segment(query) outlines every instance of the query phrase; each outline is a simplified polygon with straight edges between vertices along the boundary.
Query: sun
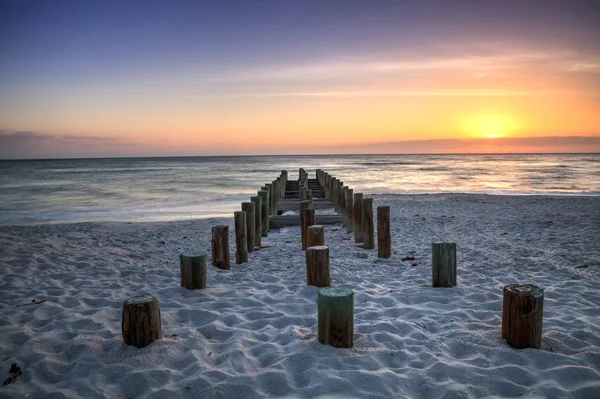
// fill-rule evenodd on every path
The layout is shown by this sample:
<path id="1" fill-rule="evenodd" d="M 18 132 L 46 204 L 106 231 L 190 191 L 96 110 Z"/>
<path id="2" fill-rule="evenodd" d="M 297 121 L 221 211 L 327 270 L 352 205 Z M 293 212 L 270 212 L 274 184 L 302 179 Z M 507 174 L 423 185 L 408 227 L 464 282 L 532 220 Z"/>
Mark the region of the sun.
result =
<path id="1" fill-rule="evenodd" d="M 518 123 L 514 118 L 508 115 L 496 114 L 482 114 L 472 116 L 466 119 L 464 128 L 471 137 L 492 139 L 506 137 L 514 133 L 518 128 Z"/>

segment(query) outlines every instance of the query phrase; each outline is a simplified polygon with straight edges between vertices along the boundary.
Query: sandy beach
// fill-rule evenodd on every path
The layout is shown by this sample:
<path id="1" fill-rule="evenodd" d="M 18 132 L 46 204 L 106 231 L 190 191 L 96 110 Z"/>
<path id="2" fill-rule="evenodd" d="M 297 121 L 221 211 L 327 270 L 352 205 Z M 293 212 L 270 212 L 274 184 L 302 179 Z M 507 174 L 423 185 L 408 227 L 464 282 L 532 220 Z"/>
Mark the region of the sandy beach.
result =
<path id="1" fill-rule="evenodd" d="M 0 387 L 0 398 L 152 397 L 237 398 L 269 397 L 376 398 L 405 397 L 553 397 L 600 398 L 600 197 L 489 196 L 485 195 L 442 194 L 436 195 L 376 195 L 375 205 L 391 205 L 393 258 L 378 260 L 376 250 L 362 250 L 341 226 L 326 226 L 325 241 L 330 248 L 332 285 L 355 289 L 355 346 L 351 349 L 338 349 L 317 343 L 317 287 L 306 286 L 305 257 L 301 249 L 299 227 L 284 228 L 263 239 L 264 248 L 249 255 L 249 263 L 224 271 L 208 266 L 208 289 L 191 291 L 179 287 L 179 253 L 191 249 L 210 251 L 211 225 L 233 223 L 231 218 L 152 223 L 113 222 L 0 227 L 0 373 L 5 381 L 12 363 L 18 363 L 24 373 L 13 383 Z M 545 287 L 542 349 L 515 350 L 500 337 L 503 285 L 524 282 Z M 163 338 L 140 350 L 123 344 L 120 319 L 124 299 L 144 293 L 156 295 L 161 306 Z M 457 242 L 459 286 L 452 288 L 431 288 L 431 242 Z M 415 261 L 401 261 L 410 254 Z"/>

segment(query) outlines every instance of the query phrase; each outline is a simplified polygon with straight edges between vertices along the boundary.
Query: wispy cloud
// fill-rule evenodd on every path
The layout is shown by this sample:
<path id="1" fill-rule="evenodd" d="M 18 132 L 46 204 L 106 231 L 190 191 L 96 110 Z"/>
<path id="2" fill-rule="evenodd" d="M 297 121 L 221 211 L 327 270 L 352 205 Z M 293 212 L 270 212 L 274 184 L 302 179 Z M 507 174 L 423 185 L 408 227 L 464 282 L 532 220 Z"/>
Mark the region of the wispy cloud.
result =
<path id="1" fill-rule="evenodd" d="M 264 67 L 239 70 L 226 71 L 213 79 L 220 81 L 236 81 L 240 82 L 286 80 L 304 80 L 343 79 L 365 75 L 389 75 L 439 72 L 448 73 L 463 73 L 476 77 L 480 77 L 520 70 L 530 70 L 532 66 L 545 69 L 552 69 L 559 72 L 574 71 L 586 71 L 595 70 L 600 63 L 600 55 L 579 54 L 573 51 L 523 51 L 519 52 L 506 52 L 498 54 L 477 54 L 454 56 L 414 56 L 403 59 L 390 59 L 376 60 L 366 57 L 340 57 L 329 60 L 316 60 L 304 63 L 291 65 L 273 65 Z"/>

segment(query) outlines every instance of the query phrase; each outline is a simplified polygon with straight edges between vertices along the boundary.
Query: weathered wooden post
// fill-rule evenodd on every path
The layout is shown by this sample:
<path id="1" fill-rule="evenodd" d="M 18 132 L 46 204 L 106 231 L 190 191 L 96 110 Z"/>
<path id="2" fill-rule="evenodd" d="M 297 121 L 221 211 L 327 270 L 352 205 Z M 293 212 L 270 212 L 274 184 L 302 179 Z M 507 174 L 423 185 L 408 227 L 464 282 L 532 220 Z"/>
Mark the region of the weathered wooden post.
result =
<path id="1" fill-rule="evenodd" d="M 336 212 L 339 212 L 338 195 L 338 186 L 339 188 L 338 180 L 336 179 L 334 179 L 332 187 L 333 188 L 332 193 L 332 199 L 331 199 L 334 204 L 334 209 L 335 207 Z"/>
<path id="2" fill-rule="evenodd" d="M 266 187 L 269 192 L 269 202 L 268 206 L 269 210 L 269 215 L 272 215 L 273 213 L 273 197 L 274 193 L 273 189 L 272 184 L 268 183 L 263 187 Z"/>
<path id="3" fill-rule="evenodd" d="M 308 231 L 308 227 L 316 224 L 316 220 L 315 211 L 313 208 L 302 209 L 301 212 L 302 246 L 302 248 L 304 251 L 307 247 L 307 243 L 308 239 L 307 237 Z"/>
<path id="4" fill-rule="evenodd" d="M 304 192 L 305 200 L 311 200 L 313 199 L 312 190 L 306 188 Z"/>
<path id="5" fill-rule="evenodd" d="M 268 202 L 269 204 L 268 190 L 261 190 L 257 192 L 261 199 L 261 210 L 260 214 L 261 218 L 261 233 L 262 237 L 267 237 L 269 229 L 269 221 L 270 215 L 269 217 Z"/>
<path id="6" fill-rule="evenodd" d="M 261 235 L 262 237 L 262 201 L 261 197 L 257 195 L 251 197 L 251 202 L 255 203 L 255 233 L 254 231 L 255 247 L 260 248 L 262 244 Z"/>
<path id="7" fill-rule="evenodd" d="M 307 247 L 320 246 L 324 245 L 324 225 L 313 225 L 308 227 L 307 232 Z"/>
<path id="8" fill-rule="evenodd" d="M 353 189 L 348 188 L 346 192 L 345 204 L 346 206 L 346 223 L 347 233 L 352 233 L 354 229 L 353 212 L 354 203 L 353 198 Z"/>
<path id="9" fill-rule="evenodd" d="M 362 205 L 363 193 L 354 193 L 353 206 L 353 211 L 354 233 L 354 239 L 355 243 L 362 243 Z"/>
<path id="10" fill-rule="evenodd" d="M 329 263 L 329 248 L 326 246 L 315 246 L 311 247 L 307 247 L 305 255 L 306 259 L 307 285 L 313 285 L 319 287 L 328 287 L 331 285 Z"/>
<path id="11" fill-rule="evenodd" d="M 534 348 L 539 349 L 541 346 L 544 292 L 543 288 L 538 287 L 530 284 L 514 284 L 503 287 L 502 336 L 510 346 L 517 348 Z"/>
<path id="12" fill-rule="evenodd" d="M 207 272 L 207 255 L 205 252 L 193 251 L 188 251 L 180 254 L 180 280 L 181 286 L 187 289 L 202 289 L 206 288 Z"/>
<path id="13" fill-rule="evenodd" d="M 378 258 L 390 258 L 392 254 L 391 245 L 390 217 L 390 206 L 378 206 L 377 209 L 377 232 L 378 254 Z"/>
<path id="14" fill-rule="evenodd" d="M 456 286 L 457 265 L 456 260 L 456 243 L 432 243 L 432 287 L 445 287 Z"/>
<path id="15" fill-rule="evenodd" d="M 342 226 L 347 228 L 348 222 L 347 206 L 346 202 L 346 198 L 348 194 L 349 187 L 345 186 L 344 185 L 341 189 L 340 196 L 340 207 L 342 219 Z"/>
<path id="16" fill-rule="evenodd" d="M 246 219 L 246 212 L 242 211 L 235 211 L 234 214 L 235 234 L 236 240 L 236 264 L 247 263 L 248 261 L 248 253 Z"/>
<path id="17" fill-rule="evenodd" d="M 309 224 L 311 225 L 306 225 L 304 221 L 304 215 L 303 211 L 306 209 L 311 209 L 313 208 L 313 204 L 312 200 L 309 200 L 305 201 L 300 201 L 300 208 L 299 213 L 300 219 L 301 239 L 302 247 L 303 251 L 306 247 L 306 232 L 303 228 L 304 225 L 308 226 L 313 225 L 316 223 Z"/>
<path id="18" fill-rule="evenodd" d="M 354 294 L 351 289 L 326 287 L 319 289 L 318 296 L 318 339 L 321 344 L 327 344 L 336 347 L 347 348 L 351 348 L 353 344 L 354 310 Z"/>
<path id="19" fill-rule="evenodd" d="M 225 225 L 212 226 L 212 238 L 211 242 L 212 250 L 212 259 L 211 261 L 212 265 L 221 269 L 230 270 L 230 261 L 229 238 L 229 226 Z"/>
<path id="20" fill-rule="evenodd" d="M 361 223 L 363 244 L 363 249 L 374 249 L 374 233 L 373 210 L 373 198 L 363 198 L 361 207 L 362 213 Z"/>
<path id="21" fill-rule="evenodd" d="M 157 298 L 146 293 L 145 295 L 137 296 L 130 298 L 124 302 L 122 314 L 122 334 L 124 341 L 127 345 L 133 345 L 139 348 L 145 347 L 154 341 L 162 338 L 160 310 Z"/>
<path id="22" fill-rule="evenodd" d="M 246 214 L 246 226 L 247 230 L 246 234 L 247 238 L 247 244 L 248 252 L 250 253 L 254 252 L 255 248 L 255 203 L 251 202 L 242 202 L 241 208 Z"/>

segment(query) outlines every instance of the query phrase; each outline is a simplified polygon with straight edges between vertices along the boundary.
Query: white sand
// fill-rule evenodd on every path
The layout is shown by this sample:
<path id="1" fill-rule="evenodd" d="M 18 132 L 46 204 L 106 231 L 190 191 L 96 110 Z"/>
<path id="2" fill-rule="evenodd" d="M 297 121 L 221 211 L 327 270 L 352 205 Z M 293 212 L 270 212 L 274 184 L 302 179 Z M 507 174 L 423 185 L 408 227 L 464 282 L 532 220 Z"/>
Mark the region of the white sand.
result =
<path id="1" fill-rule="evenodd" d="M 263 238 L 264 249 L 250 254 L 248 264 L 232 266 L 230 273 L 209 266 L 207 290 L 188 291 L 179 287 L 178 254 L 187 249 L 210 250 L 210 226 L 231 219 L 217 219 L 159 223 L 92 223 L 0 228 L 0 375 L 6 379 L 11 363 L 17 362 L 25 372 L 15 383 L 0 387 L 0 397 L 222 397 L 226 398 L 279 397 L 466 397 L 499 396 L 600 398 L 600 198 L 509 197 L 472 195 L 428 195 L 422 196 L 375 196 L 375 205 L 391 204 L 394 256 L 389 260 L 377 260 L 377 251 L 355 248 L 352 237 L 337 225 L 326 227 L 326 243 L 330 246 L 332 284 L 355 289 L 355 348 L 342 350 L 318 344 L 316 337 L 317 288 L 305 286 L 304 254 L 300 249 L 299 227 L 287 228 Z M 526 281 L 545 287 L 543 349 L 511 349 L 500 337 L 503 285 Z M 141 349 L 124 345 L 121 335 L 121 308 L 125 298 L 148 292 L 158 297 L 162 314 L 163 339 Z M 432 241 L 455 241 L 458 245 L 458 288 L 431 288 L 430 247 Z M 418 266 L 399 260 L 413 250 Z M 27 306 L 33 299 L 46 302 Z"/>

